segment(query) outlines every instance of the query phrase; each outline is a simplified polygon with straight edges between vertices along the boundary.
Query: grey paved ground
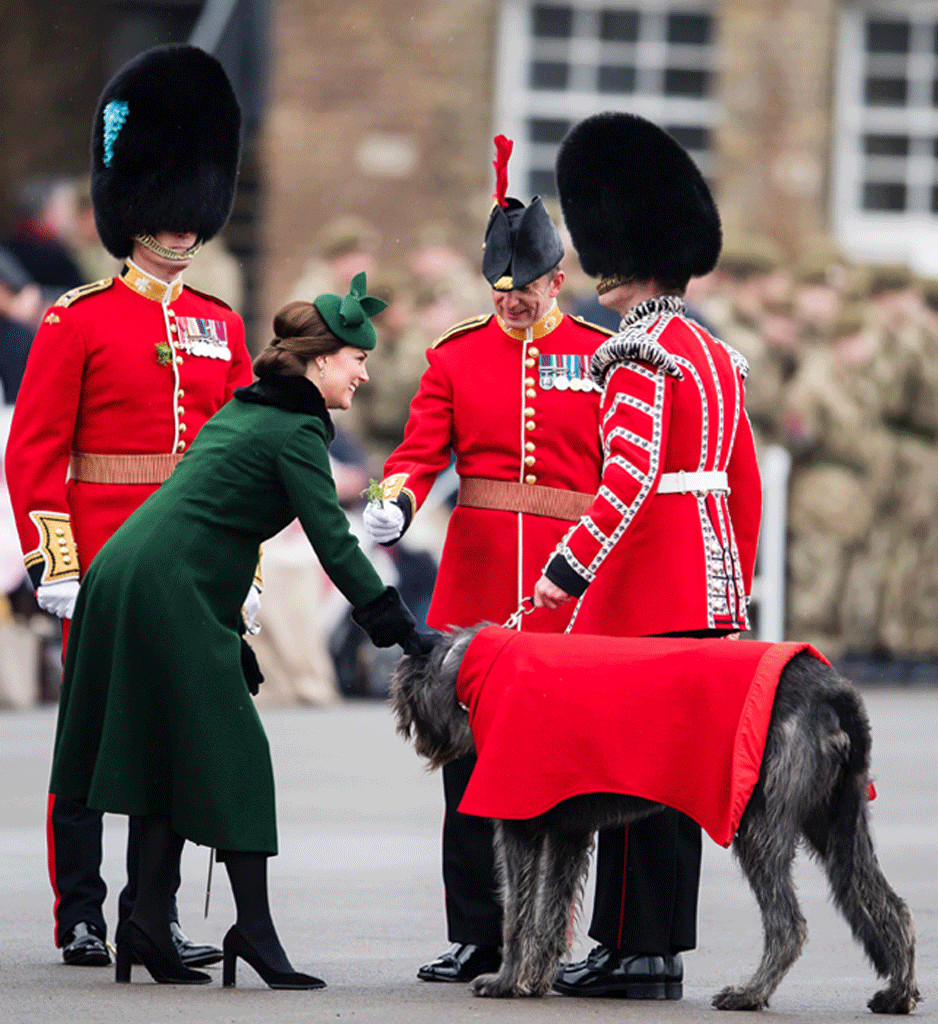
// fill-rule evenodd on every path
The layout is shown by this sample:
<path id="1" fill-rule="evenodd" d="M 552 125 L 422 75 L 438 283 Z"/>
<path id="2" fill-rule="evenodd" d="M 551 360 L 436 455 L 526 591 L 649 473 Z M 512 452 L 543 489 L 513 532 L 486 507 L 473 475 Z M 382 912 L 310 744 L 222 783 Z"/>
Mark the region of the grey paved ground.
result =
<path id="1" fill-rule="evenodd" d="M 0 1021 L 75 1022 L 147 1021 L 406 1022 L 717 1021 L 708 999 L 723 984 L 741 979 L 758 957 L 761 939 L 756 906 L 729 853 L 706 841 L 697 951 L 686 957 L 685 999 L 679 1003 L 584 1002 L 551 995 L 543 1000 L 492 1002 L 474 999 L 465 987 L 429 985 L 415 981 L 416 966 L 445 948 L 439 870 L 440 779 L 425 773 L 416 755 L 395 736 L 387 710 L 381 704 L 347 704 L 328 710 L 265 710 L 278 781 L 281 855 L 271 862 L 272 902 L 284 942 L 297 966 L 327 978 L 329 988 L 312 994 L 268 991 L 250 969 L 240 965 L 238 990 L 222 990 L 219 985 L 190 989 L 150 984 L 139 968 L 132 986 L 115 986 L 111 969 L 65 968 L 51 944 L 50 898 L 44 864 L 44 789 L 56 712 L 48 708 L 0 717 Z M 881 862 L 893 885 L 909 902 L 917 918 L 919 981 L 927 1000 L 918 1013 L 925 1018 L 938 1015 L 938 690 L 878 689 L 866 691 L 874 731 L 874 764 L 880 794 L 872 809 Z M 834 1022 L 870 1019 L 864 1003 L 876 987 L 874 974 L 827 903 L 824 882 L 813 863 L 799 859 L 799 885 L 811 935 L 807 951 L 780 987 L 766 1018 Z M 180 900 L 184 926 L 193 937 L 219 941 L 233 916 L 224 872 L 215 872 L 210 918 L 202 920 L 207 851 L 187 846 Z M 107 818 L 105 872 L 115 895 L 122 878 L 123 819 Z M 590 947 L 581 926 L 572 951 L 578 955 Z M 114 895 L 108 896 L 109 920 L 114 920 Z"/>

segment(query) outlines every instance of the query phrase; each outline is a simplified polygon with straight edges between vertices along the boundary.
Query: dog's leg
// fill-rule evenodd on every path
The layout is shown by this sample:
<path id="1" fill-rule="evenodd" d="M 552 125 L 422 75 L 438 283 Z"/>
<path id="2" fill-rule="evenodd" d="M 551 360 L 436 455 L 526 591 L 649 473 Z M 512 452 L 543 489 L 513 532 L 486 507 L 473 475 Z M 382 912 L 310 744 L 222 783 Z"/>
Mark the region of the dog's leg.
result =
<path id="1" fill-rule="evenodd" d="M 868 1005 L 873 1012 L 902 1014 L 912 1012 L 919 999 L 914 970 L 914 927 L 911 913 L 903 900 L 894 892 L 882 872 L 874 850 L 868 822 L 867 780 L 865 773 L 844 780 L 839 792 L 833 797 L 830 815 L 816 818 L 805 828 L 809 843 L 826 870 L 835 904 L 848 921 L 855 937 L 863 946 L 878 974 L 889 979 L 888 985 L 869 1000 Z"/>
<path id="2" fill-rule="evenodd" d="M 542 863 L 543 867 L 537 922 L 538 934 L 533 937 L 530 957 L 526 959 L 527 966 L 524 972 L 524 984 L 532 995 L 543 995 L 549 991 L 556 977 L 558 968 L 568 949 L 568 936 L 573 909 L 578 908 L 589 867 L 589 856 L 592 844 L 592 832 L 550 830 L 548 834 Z"/>
<path id="3" fill-rule="evenodd" d="M 807 927 L 798 903 L 792 877 L 792 867 L 796 846 L 789 822 L 774 819 L 770 827 L 764 814 L 750 814 L 748 809 L 734 843 L 734 850 L 757 899 L 761 912 L 764 931 L 764 946 L 762 959 L 756 973 L 741 987 L 727 987 L 713 997 L 712 1003 L 717 1009 L 758 1010 L 766 1006 L 781 979 L 800 954 L 807 936 Z"/>
<path id="4" fill-rule="evenodd" d="M 531 946 L 535 937 L 542 864 L 546 842 L 545 835 L 532 833 L 527 823 L 507 820 L 493 822 L 496 864 L 499 876 L 503 916 L 502 962 L 498 973 L 480 975 L 470 984 L 476 995 L 490 997 L 513 997 L 531 994 L 525 984 L 526 965 L 536 953 Z"/>

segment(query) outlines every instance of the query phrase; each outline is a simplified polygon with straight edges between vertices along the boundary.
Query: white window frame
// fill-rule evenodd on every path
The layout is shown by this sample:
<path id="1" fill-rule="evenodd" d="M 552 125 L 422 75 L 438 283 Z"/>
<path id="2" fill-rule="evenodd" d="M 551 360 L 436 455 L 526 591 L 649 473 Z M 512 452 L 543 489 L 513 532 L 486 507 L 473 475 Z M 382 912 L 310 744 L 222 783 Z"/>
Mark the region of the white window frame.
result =
<path id="1" fill-rule="evenodd" d="M 834 119 L 834 159 L 832 191 L 832 220 L 835 238 L 847 254 L 858 260 L 873 262 L 903 262 L 922 275 L 938 276 L 938 216 L 931 212 L 931 189 L 938 185 L 938 160 L 934 148 L 938 135 L 938 109 L 932 105 L 931 85 L 938 76 L 938 56 L 934 52 L 934 35 L 938 27 L 938 8 L 933 0 L 859 0 L 841 9 Z M 895 58 L 895 66 L 908 76 L 910 92 L 904 108 L 867 105 L 863 96 L 868 61 L 886 71 L 894 58 L 871 58 L 865 49 L 865 24 L 870 16 L 911 21 L 913 33 L 908 56 Z M 909 209 L 902 212 L 872 211 L 862 209 L 865 170 L 882 172 L 884 177 L 900 180 L 906 185 Z M 869 157 L 863 153 L 863 136 L 869 132 L 900 133 L 921 140 L 913 144 L 907 157 Z"/>
<path id="2" fill-rule="evenodd" d="M 680 64 L 708 70 L 714 79 L 718 67 L 716 39 L 710 41 L 707 64 L 700 63 L 701 46 L 683 48 L 666 42 L 666 15 L 677 12 L 707 12 L 716 22 L 718 11 L 713 0 L 506 0 L 502 8 L 498 36 L 495 111 L 495 131 L 516 140 L 509 170 L 509 193 L 525 201 L 531 169 L 553 168 L 557 145 L 527 142 L 527 123 L 530 118 L 561 119 L 573 123 L 603 110 L 630 111 L 665 126 L 684 125 L 709 128 L 712 138 L 722 112 L 714 91 L 706 98 L 664 96 L 661 79 L 665 67 Z M 577 68 L 594 69 L 615 46 L 634 58 L 639 77 L 637 92 L 624 95 L 600 93 L 587 84 L 588 72 L 579 74 Z M 530 31 L 530 11 L 539 2 L 574 8 L 575 30 L 570 40 L 535 40 Z M 654 27 L 635 43 L 610 44 L 599 39 L 599 10 L 640 10 L 644 26 Z M 548 55 L 552 51 L 573 65 L 572 79 L 563 90 L 532 89 L 528 81 L 529 70 L 535 58 Z M 705 176 L 710 177 L 715 166 L 712 150 L 690 150 Z M 590 23 L 596 30 L 589 34 Z"/>

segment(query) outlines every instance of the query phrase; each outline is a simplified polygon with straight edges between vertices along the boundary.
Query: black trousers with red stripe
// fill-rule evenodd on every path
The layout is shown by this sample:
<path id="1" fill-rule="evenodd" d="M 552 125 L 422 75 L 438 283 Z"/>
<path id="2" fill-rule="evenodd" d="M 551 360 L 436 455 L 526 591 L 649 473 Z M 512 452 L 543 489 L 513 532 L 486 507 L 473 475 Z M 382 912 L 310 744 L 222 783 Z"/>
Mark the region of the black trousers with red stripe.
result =
<path id="1" fill-rule="evenodd" d="M 48 862 L 50 878 L 54 894 L 55 944 L 61 946 L 64 935 L 78 923 L 85 922 L 102 937 L 106 938 L 106 925 L 103 909 L 107 888 L 101 874 L 103 815 L 80 802 L 50 795 L 47 823 Z M 136 896 L 136 886 L 138 847 L 138 821 L 133 816 L 129 820 L 126 862 L 127 868 L 127 882 L 118 897 L 118 916 L 121 921 L 131 912 Z M 171 919 L 179 921 L 174 899 L 169 911 Z M 178 872 L 172 892 L 179 888 Z"/>
<path id="2" fill-rule="evenodd" d="M 595 902 L 588 935 L 604 946 L 630 954 L 669 954 L 695 948 L 696 942 L 696 918 L 702 843 L 700 826 L 680 812 L 667 808 L 659 813 L 626 826 L 600 831 L 597 849 Z"/>
<path id="3" fill-rule="evenodd" d="M 443 868 L 448 936 L 450 942 L 467 943 L 481 946 L 500 947 L 502 914 L 496 885 L 492 825 L 488 819 L 462 814 L 457 810 L 476 762 L 476 755 L 472 753 L 444 766 L 443 773 L 446 808 L 443 829 Z"/>

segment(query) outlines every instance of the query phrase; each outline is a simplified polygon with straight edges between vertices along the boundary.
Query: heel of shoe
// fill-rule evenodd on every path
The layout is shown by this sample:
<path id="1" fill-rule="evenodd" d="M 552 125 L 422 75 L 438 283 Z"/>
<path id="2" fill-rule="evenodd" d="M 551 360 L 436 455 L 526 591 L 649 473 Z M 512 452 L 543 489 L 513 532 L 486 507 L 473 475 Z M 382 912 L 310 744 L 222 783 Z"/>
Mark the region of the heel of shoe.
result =
<path id="1" fill-rule="evenodd" d="M 122 927 L 116 938 L 115 963 L 115 983 L 129 983 L 131 979 L 132 948 Z"/>
<path id="2" fill-rule="evenodd" d="M 226 935 L 223 942 L 222 981 L 222 986 L 226 988 L 231 988 L 236 987 L 236 974 L 237 950 L 235 949 L 231 929 Z"/>
<path id="3" fill-rule="evenodd" d="M 239 956 L 253 969 L 271 989 L 316 989 L 325 987 L 326 983 L 320 978 L 294 971 L 282 971 L 272 967 L 266 962 L 262 955 L 243 934 L 237 926 L 233 925 L 226 934 L 223 941 L 223 987 L 235 987 L 236 960 Z"/>

